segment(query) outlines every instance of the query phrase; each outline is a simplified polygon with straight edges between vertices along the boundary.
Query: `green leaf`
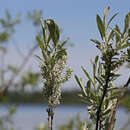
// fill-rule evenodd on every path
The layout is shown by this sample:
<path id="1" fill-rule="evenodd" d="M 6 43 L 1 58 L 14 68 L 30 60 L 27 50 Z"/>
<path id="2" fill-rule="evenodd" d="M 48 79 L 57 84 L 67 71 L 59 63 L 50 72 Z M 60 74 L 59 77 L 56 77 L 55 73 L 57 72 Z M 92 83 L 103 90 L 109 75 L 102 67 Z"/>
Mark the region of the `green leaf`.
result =
<path id="1" fill-rule="evenodd" d="M 95 85 L 94 81 L 92 79 L 89 75 L 87 71 L 82 67 L 81 67 L 85 74 L 92 83 L 94 85 Z"/>
<path id="2" fill-rule="evenodd" d="M 112 100 L 118 98 L 121 92 L 121 90 L 120 90 L 113 92 L 110 96 L 109 100 Z"/>
<path id="3" fill-rule="evenodd" d="M 48 58 L 45 52 L 43 50 L 42 52 L 43 57 L 45 60 L 46 64 L 48 64 Z"/>
<path id="4" fill-rule="evenodd" d="M 112 110 L 110 107 L 109 109 L 107 109 L 103 112 L 103 116 L 106 116 L 110 114 Z"/>
<path id="5" fill-rule="evenodd" d="M 86 92 L 88 96 L 88 98 L 92 99 L 92 100 L 98 104 L 99 102 L 99 101 L 95 92 L 91 89 L 90 88 L 90 83 L 92 82 L 88 81 L 87 84 L 87 88 Z"/>
<path id="6" fill-rule="evenodd" d="M 94 80 L 96 75 L 97 64 L 99 56 L 96 56 L 95 59 L 95 63 L 93 63 L 93 72 Z"/>
<path id="7" fill-rule="evenodd" d="M 44 47 L 43 49 L 43 45 L 39 37 L 37 35 L 36 38 L 38 44 L 42 51 L 43 51 Z"/>
<path id="8" fill-rule="evenodd" d="M 81 103 L 82 102 L 86 104 L 92 105 L 91 101 L 86 99 L 85 101 L 85 99 L 81 99 Z"/>
<path id="9" fill-rule="evenodd" d="M 98 54 L 95 59 L 95 63 L 97 66 L 97 63 L 99 58 Z"/>
<path id="10" fill-rule="evenodd" d="M 108 36 L 108 43 L 112 38 L 113 40 L 113 36 L 114 32 L 115 31 L 111 30 Z"/>
<path id="11" fill-rule="evenodd" d="M 45 30 L 46 26 L 45 28 L 46 24 L 46 22 L 41 19 L 42 26 L 43 38 L 45 43 L 46 41 L 46 35 Z"/>
<path id="12" fill-rule="evenodd" d="M 108 22 L 107 27 L 108 27 L 111 22 L 118 14 L 119 13 L 115 13 L 110 19 Z"/>
<path id="13" fill-rule="evenodd" d="M 98 83 L 103 86 L 103 84 L 101 80 L 97 77 L 95 75 L 95 79 L 99 82 Z"/>
<path id="14" fill-rule="evenodd" d="M 116 33 L 116 45 L 121 40 L 121 36 L 119 34 L 121 34 L 120 29 L 119 29 L 118 25 L 116 25 L 115 29 L 118 33 Z M 120 33 L 118 34 L 118 33 Z"/>
<path id="15" fill-rule="evenodd" d="M 89 79 L 87 82 L 87 87 L 86 85 L 87 89 L 89 89 L 91 88 L 91 83 Z"/>
<path id="16" fill-rule="evenodd" d="M 86 97 L 87 95 L 87 94 L 84 88 L 83 83 L 80 77 L 80 80 L 75 74 L 75 78 L 82 91 L 85 95 Z"/>
<path id="17" fill-rule="evenodd" d="M 11 35 L 7 32 L 4 32 L 0 33 L 0 42 L 3 43 L 7 41 L 8 41 L 8 40 L 10 36 Z"/>
<path id="18" fill-rule="evenodd" d="M 60 33 L 58 25 L 51 19 L 47 19 L 47 25 L 52 39 L 52 42 L 53 40 L 55 47 L 56 45 L 59 40 Z"/>
<path id="19" fill-rule="evenodd" d="M 43 59 L 39 57 L 41 56 L 36 55 L 34 56 L 37 57 L 41 62 L 42 60 Z"/>
<path id="20" fill-rule="evenodd" d="M 125 22 L 123 34 L 125 33 L 130 26 L 130 13 L 128 13 L 125 18 Z"/>
<path id="21" fill-rule="evenodd" d="M 47 41 L 48 45 L 51 39 L 51 35 L 49 35 Z"/>
<path id="22" fill-rule="evenodd" d="M 106 25 L 107 18 L 110 7 L 108 6 L 109 7 L 105 8 L 104 13 L 104 25 Z"/>
<path id="23" fill-rule="evenodd" d="M 66 40 L 62 42 L 61 45 L 62 48 L 67 44 L 68 40 Z"/>
<path id="24" fill-rule="evenodd" d="M 67 55 L 66 50 L 63 48 L 61 48 L 58 52 L 57 50 L 56 58 L 58 59 L 62 57 L 63 55 Z"/>
<path id="25" fill-rule="evenodd" d="M 102 21 L 99 15 L 96 16 L 98 17 L 96 17 L 98 29 L 100 33 L 102 40 L 105 36 L 105 26 Z"/>
<path id="26" fill-rule="evenodd" d="M 120 31 L 116 28 L 114 29 L 110 27 L 111 30 L 115 32 L 116 36 L 116 40 L 119 41 L 120 40 L 122 35 Z M 117 38 L 118 38 L 118 39 L 117 40 Z"/>
<path id="27" fill-rule="evenodd" d="M 112 88 L 108 88 L 107 91 L 108 92 L 112 92 L 120 90 L 120 88 L 116 87 Z"/>
<path id="28" fill-rule="evenodd" d="M 117 50 L 120 50 L 125 48 L 130 47 L 130 43 L 127 43 L 117 48 Z"/>
<path id="29" fill-rule="evenodd" d="M 101 45 L 101 44 L 98 40 L 92 39 L 89 40 L 91 41 L 97 44 L 97 45 Z"/>

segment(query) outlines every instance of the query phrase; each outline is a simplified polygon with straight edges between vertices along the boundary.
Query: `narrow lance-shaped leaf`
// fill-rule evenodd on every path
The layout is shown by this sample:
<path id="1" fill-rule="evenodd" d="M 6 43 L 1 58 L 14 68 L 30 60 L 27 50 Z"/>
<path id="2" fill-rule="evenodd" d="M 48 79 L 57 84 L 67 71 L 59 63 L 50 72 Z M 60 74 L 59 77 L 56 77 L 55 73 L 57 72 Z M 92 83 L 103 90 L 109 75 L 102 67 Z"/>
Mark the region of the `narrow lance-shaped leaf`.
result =
<path id="1" fill-rule="evenodd" d="M 107 18 L 109 9 L 110 9 L 109 5 L 106 9 L 105 7 L 104 14 L 104 18 L 103 22 L 105 27 L 106 27 Z"/>
<path id="2" fill-rule="evenodd" d="M 115 13 L 110 19 L 107 24 L 107 29 L 108 27 L 111 22 L 118 14 L 119 13 Z"/>
<path id="3" fill-rule="evenodd" d="M 47 39 L 47 43 L 48 45 L 51 39 L 51 36 L 50 33 Z"/>
<path id="4" fill-rule="evenodd" d="M 68 40 L 66 40 L 61 43 L 61 47 L 63 47 L 67 44 Z"/>
<path id="5" fill-rule="evenodd" d="M 48 27 L 52 40 L 53 41 L 55 46 L 56 46 L 56 45 L 59 40 L 60 33 L 59 35 L 60 32 L 58 26 L 52 19 L 48 19 L 47 22 Z"/>
<path id="6" fill-rule="evenodd" d="M 86 97 L 87 95 L 87 94 L 81 81 L 81 79 L 79 79 L 75 74 L 75 78 L 80 87 L 82 91 L 85 95 Z"/>
<path id="7" fill-rule="evenodd" d="M 96 71 L 97 67 L 98 58 L 100 57 L 96 56 L 95 59 L 95 63 L 93 63 L 93 70 L 94 82 L 95 82 Z"/>
<path id="8" fill-rule="evenodd" d="M 34 56 L 37 57 L 41 62 L 43 60 L 40 56 L 36 55 Z"/>
<path id="9" fill-rule="evenodd" d="M 116 28 L 114 29 L 110 27 L 110 28 L 115 34 L 117 39 L 118 36 L 118 40 L 116 39 L 118 42 L 120 40 L 122 35 L 120 31 Z M 121 42 L 120 41 L 120 43 L 121 43 Z"/>
<path id="10" fill-rule="evenodd" d="M 46 34 L 45 30 L 46 26 L 46 22 L 41 19 L 42 29 L 44 42 L 46 43 Z"/>
<path id="11" fill-rule="evenodd" d="M 97 23 L 98 29 L 100 33 L 102 40 L 105 36 L 105 27 L 99 15 L 97 15 L 96 20 L 97 18 Z"/>
<path id="12" fill-rule="evenodd" d="M 91 83 L 89 79 L 87 82 L 87 84 L 86 88 L 89 89 L 91 88 Z"/>
<path id="13" fill-rule="evenodd" d="M 98 63 L 99 56 L 97 55 L 95 59 L 95 63 L 97 67 L 97 61 Z"/>
<path id="14" fill-rule="evenodd" d="M 108 44 L 111 39 L 113 39 L 114 33 L 114 32 L 112 29 L 108 35 L 107 43 L 108 41 Z"/>
<path id="15" fill-rule="evenodd" d="M 119 29 L 118 25 L 116 25 L 115 29 L 118 33 L 116 33 L 116 44 L 118 44 L 119 41 L 121 40 L 121 36 L 119 34 L 121 34 L 120 29 Z M 118 34 L 118 33 L 120 33 Z M 117 45 L 118 46 L 118 45 Z"/>
<path id="16" fill-rule="evenodd" d="M 125 18 L 125 21 L 124 24 L 125 22 L 123 34 L 125 33 L 130 26 L 130 13 L 128 13 Z"/>
<path id="17" fill-rule="evenodd" d="M 95 84 L 93 80 L 89 75 L 87 71 L 82 67 L 81 67 L 85 74 L 92 83 L 94 86 Z"/>
<path id="18" fill-rule="evenodd" d="M 81 99 L 81 102 L 84 103 L 91 105 L 93 103 L 88 99 L 89 100 L 85 99 Z M 82 97 L 81 96 L 81 98 L 82 98 Z"/>
<path id="19" fill-rule="evenodd" d="M 44 47 L 43 49 L 43 45 L 39 37 L 37 35 L 36 38 L 38 44 L 42 51 L 43 51 Z"/>
<path id="20" fill-rule="evenodd" d="M 98 98 L 95 92 L 91 89 L 87 89 L 88 93 L 90 94 L 90 98 L 94 100 L 94 103 L 95 101 L 98 105 L 99 101 Z"/>
<path id="21" fill-rule="evenodd" d="M 117 48 L 117 50 L 120 50 L 125 48 L 130 47 L 130 43 L 129 42 Z"/>
<path id="22" fill-rule="evenodd" d="M 98 40 L 92 39 L 89 40 L 91 41 L 97 44 L 97 45 L 101 45 L 101 44 Z"/>

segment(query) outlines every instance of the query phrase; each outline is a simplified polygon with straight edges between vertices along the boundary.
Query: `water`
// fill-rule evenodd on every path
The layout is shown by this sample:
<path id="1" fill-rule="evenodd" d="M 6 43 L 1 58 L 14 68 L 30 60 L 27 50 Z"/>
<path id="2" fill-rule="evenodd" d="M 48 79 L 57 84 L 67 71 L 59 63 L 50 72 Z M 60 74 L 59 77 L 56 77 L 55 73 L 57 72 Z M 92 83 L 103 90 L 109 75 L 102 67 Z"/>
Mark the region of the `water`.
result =
<path id="1" fill-rule="evenodd" d="M 47 115 L 46 110 L 47 106 L 45 105 L 32 105 L 22 104 L 17 107 L 17 110 L 14 116 L 13 117 L 14 125 L 16 130 L 34 130 L 38 124 L 43 123 L 47 123 Z M 80 114 L 81 118 L 81 119 L 85 120 L 83 119 L 89 118 L 86 110 L 86 106 L 78 105 L 62 105 L 58 107 L 57 106 L 55 113 L 55 117 L 54 124 L 55 130 L 56 130 L 56 126 L 67 122 L 69 118 L 71 118 L 77 115 L 77 113 Z M 118 113 L 117 111 L 117 116 L 116 129 L 119 130 L 127 121 L 130 116 L 130 112 L 128 112 L 124 109 L 123 108 L 119 108 Z M 4 114 L 6 111 L 6 109 L 0 105 L 0 113 Z"/>

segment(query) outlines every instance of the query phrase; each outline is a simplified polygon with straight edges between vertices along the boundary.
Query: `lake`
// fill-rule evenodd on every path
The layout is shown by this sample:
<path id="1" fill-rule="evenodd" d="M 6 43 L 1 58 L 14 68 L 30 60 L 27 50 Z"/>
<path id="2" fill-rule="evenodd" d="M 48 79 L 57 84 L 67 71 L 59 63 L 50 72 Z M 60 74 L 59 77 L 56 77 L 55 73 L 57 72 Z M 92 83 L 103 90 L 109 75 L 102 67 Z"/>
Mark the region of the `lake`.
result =
<path id="1" fill-rule="evenodd" d="M 13 117 L 14 125 L 16 130 L 34 130 L 35 127 L 39 124 L 45 122 L 43 123 L 47 123 L 47 115 L 46 110 L 47 106 L 46 105 L 30 104 L 22 104 L 17 107 L 17 110 L 14 116 Z M 56 108 L 55 113 L 55 119 L 54 124 L 55 130 L 56 130 L 56 126 L 61 125 L 59 124 L 67 123 L 68 119 L 73 117 L 77 115 L 78 114 L 80 114 L 81 118 L 81 119 L 85 120 L 83 119 L 89 118 L 88 115 L 86 106 L 82 105 L 60 105 L 60 106 Z M 130 116 L 130 112 L 129 112 L 122 108 L 119 108 L 117 113 L 117 117 L 116 128 L 118 130 L 126 123 Z M 6 111 L 6 110 L 1 104 L 0 106 L 0 113 L 4 114 Z"/>

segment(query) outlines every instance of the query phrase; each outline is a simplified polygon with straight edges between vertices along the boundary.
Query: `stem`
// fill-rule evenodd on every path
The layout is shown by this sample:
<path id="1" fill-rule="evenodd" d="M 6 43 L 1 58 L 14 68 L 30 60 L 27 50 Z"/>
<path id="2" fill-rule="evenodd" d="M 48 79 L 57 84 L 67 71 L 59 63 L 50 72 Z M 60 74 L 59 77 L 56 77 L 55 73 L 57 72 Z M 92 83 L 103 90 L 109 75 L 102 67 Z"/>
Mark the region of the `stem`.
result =
<path id="1" fill-rule="evenodd" d="M 35 45 L 30 49 L 28 54 L 27 55 L 24 59 L 21 65 L 20 65 L 18 73 L 14 73 L 11 77 L 7 84 L 5 85 L 4 92 L 4 94 L 13 83 L 14 81 L 23 69 L 27 63 L 29 59 L 32 55 L 34 51 L 38 48 L 38 45 L 37 44 Z"/>
<path id="2" fill-rule="evenodd" d="M 99 125 L 99 129 L 103 128 L 102 127 L 102 123 L 100 119 Z"/>
<path id="3" fill-rule="evenodd" d="M 127 82 L 124 86 L 122 91 L 118 98 L 114 109 L 112 115 L 110 122 L 110 124 L 108 130 L 111 130 L 112 125 L 115 118 L 115 115 L 118 107 L 123 96 L 126 91 L 127 88 L 130 83 L 130 76 Z"/>
<path id="4" fill-rule="evenodd" d="M 103 94 L 100 102 L 99 107 L 97 111 L 97 115 L 96 126 L 96 130 L 98 130 L 98 127 L 99 129 L 100 130 L 102 129 L 100 128 L 99 127 L 100 118 L 101 109 L 103 102 L 104 99 L 107 92 L 108 85 L 110 76 L 110 70 L 111 64 L 109 64 L 108 67 L 108 72 L 106 72 L 106 77 L 107 75 L 106 80 L 106 82 L 104 86 Z"/>
<path id="5" fill-rule="evenodd" d="M 53 121 L 54 113 L 54 109 L 53 108 L 49 108 L 47 109 L 48 115 L 48 130 L 53 130 Z"/>
<path id="6" fill-rule="evenodd" d="M 1 81 L 1 86 L 4 86 L 4 62 L 5 56 L 4 58 L 5 54 L 4 51 L 1 56 L 1 69 L 0 73 Z"/>

